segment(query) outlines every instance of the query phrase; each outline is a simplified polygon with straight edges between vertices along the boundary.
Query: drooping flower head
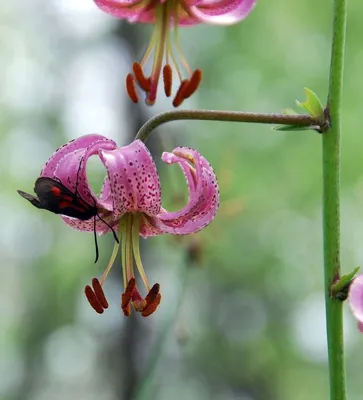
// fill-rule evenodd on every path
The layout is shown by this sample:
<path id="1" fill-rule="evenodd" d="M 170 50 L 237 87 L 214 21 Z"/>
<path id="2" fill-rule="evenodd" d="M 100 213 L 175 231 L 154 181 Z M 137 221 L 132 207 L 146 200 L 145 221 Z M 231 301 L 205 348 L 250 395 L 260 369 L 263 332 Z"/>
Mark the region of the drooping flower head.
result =
<path id="1" fill-rule="evenodd" d="M 189 191 L 188 205 L 176 212 L 167 212 L 161 205 L 161 189 L 158 174 L 150 152 L 141 140 L 136 140 L 127 146 L 118 148 L 114 142 L 100 135 L 93 134 L 81 137 L 68 143 L 57 150 L 46 163 L 41 173 L 41 177 L 49 177 L 60 182 L 84 201 L 97 206 L 98 213 L 94 224 L 94 219 L 82 220 L 62 215 L 63 220 L 70 226 L 78 230 L 92 232 L 95 226 L 97 233 L 102 234 L 111 231 L 111 227 L 118 232 L 119 243 L 116 242 L 109 262 L 100 280 L 93 278 L 92 286 L 86 286 L 85 293 L 91 305 L 98 313 L 102 313 L 108 305 L 102 286 L 115 260 L 121 245 L 121 259 L 125 289 L 122 295 L 121 306 L 125 316 L 130 314 L 130 304 L 145 317 L 154 312 L 161 299 L 159 284 L 150 287 L 141 261 L 139 246 L 139 236 L 146 237 L 167 233 L 175 235 L 183 235 L 196 232 L 207 226 L 215 216 L 219 203 L 219 191 L 216 177 L 208 161 L 195 150 L 179 146 L 170 153 L 164 152 L 161 159 L 168 164 L 178 163 L 185 176 Z M 106 169 L 106 175 L 100 195 L 96 196 L 89 184 L 86 172 L 87 159 L 97 154 Z M 138 289 L 134 272 L 135 264 L 148 293 L 143 298 Z"/>
<path id="2" fill-rule="evenodd" d="M 98 7 L 104 11 L 118 18 L 125 19 L 133 23 L 137 22 L 154 24 L 154 30 L 149 44 L 140 63 L 133 63 L 133 74 L 129 74 L 126 79 L 127 91 L 131 100 L 137 103 L 139 98 L 136 89 L 135 81 L 146 94 L 146 104 L 153 105 L 156 100 L 158 83 L 161 74 L 163 75 L 165 95 L 170 98 L 172 91 L 172 66 L 176 70 L 180 84 L 173 101 L 173 105 L 177 107 L 197 90 L 202 78 L 202 73 L 200 69 L 192 70 L 182 52 L 178 37 L 178 26 L 189 26 L 201 23 L 206 23 L 222 25 L 231 25 L 244 19 L 252 10 L 257 0 L 94 0 Z M 150 78 L 144 71 L 145 66 L 153 52 L 154 57 Z M 174 44 L 172 46 L 171 31 L 174 27 Z"/>
<path id="3" fill-rule="evenodd" d="M 348 297 L 351 310 L 358 323 L 359 330 L 363 333 L 363 275 L 358 275 L 353 281 L 350 286 L 349 291 L 349 295 Z"/>

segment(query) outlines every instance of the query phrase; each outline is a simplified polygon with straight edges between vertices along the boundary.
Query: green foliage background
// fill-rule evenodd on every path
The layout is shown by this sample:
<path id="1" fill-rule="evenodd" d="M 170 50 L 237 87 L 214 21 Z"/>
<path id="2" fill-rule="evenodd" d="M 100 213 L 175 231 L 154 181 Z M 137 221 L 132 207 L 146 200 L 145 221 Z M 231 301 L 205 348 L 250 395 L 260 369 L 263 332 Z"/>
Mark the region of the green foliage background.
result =
<path id="1" fill-rule="evenodd" d="M 121 145 L 128 144 L 147 117 L 170 107 L 162 98 L 154 108 L 130 105 L 123 91 L 123 80 L 133 59 L 142 56 L 151 27 L 122 24 L 97 10 L 92 1 L 76 3 L 68 1 L 47 3 L 38 0 L 0 6 L 0 119 L 1 224 L 0 247 L 2 255 L 0 357 L 0 398 L 5 400 L 80 399 L 160 399 L 319 400 L 329 398 L 324 324 L 321 209 L 321 137 L 315 132 L 275 132 L 268 126 L 213 122 L 172 122 L 160 128 L 149 141 L 156 159 L 177 145 L 196 147 L 213 165 L 221 183 L 221 210 L 215 221 L 204 231 L 189 238 L 156 237 L 143 242 L 143 262 L 151 282 L 160 282 L 164 298 L 156 315 L 144 320 L 137 314 L 125 320 L 118 306 L 122 286 L 120 265 L 116 265 L 105 287 L 112 308 L 102 316 L 94 315 L 83 296 L 83 287 L 102 273 L 112 249 L 112 237 L 100 237 L 101 259 L 93 266 L 94 251 L 91 236 L 70 230 L 57 216 L 34 209 L 16 194 L 16 188 L 30 192 L 44 162 L 57 147 L 71 138 L 96 131 L 114 138 Z M 180 30 L 183 48 L 192 67 L 202 67 L 204 74 L 202 88 L 184 107 L 274 112 L 293 106 L 295 98 L 304 99 L 303 86 L 310 87 L 325 101 L 328 80 L 332 10 L 331 1 L 261 1 L 248 19 L 231 27 L 199 26 Z M 343 272 L 347 272 L 362 263 L 363 224 L 362 219 L 363 183 L 360 124 L 362 97 L 361 1 L 351 0 L 349 6 L 343 110 L 342 169 L 342 244 Z M 350 400 L 361 399 L 362 340 L 346 305 L 346 340 L 348 391 Z M 176 209 L 186 188 L 178 168 L 160 166 L 165 206 Z M 103 170 L 95 161 L 90 167 L 94 185 L 101 183 Z M 201 250 L 197 264 L 189 261 L 192 249 Z"/>

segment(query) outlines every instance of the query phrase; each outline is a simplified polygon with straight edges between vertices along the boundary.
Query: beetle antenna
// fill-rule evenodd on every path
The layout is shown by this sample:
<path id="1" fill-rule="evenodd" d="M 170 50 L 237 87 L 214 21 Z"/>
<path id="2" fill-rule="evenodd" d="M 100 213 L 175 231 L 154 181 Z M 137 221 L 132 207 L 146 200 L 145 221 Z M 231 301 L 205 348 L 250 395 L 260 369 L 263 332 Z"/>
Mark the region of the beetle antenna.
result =
<path id="1" fill-rule="evenodd" d="M 113 234 L 114 238 L 117 243 L 119 243 L 119 240 L 115 231 L 112 226 L 108 223 L 102 218 L 101 218 L 99 214 L 97 214 L 98 218 L 108 227 L 110 228 Z"/>
<path id="2" fill-rule="evenodd" d="M 96 214 L 93 219 L 94 221 L 94 237 L 96 253 L 96 257 L 94 263 L 97 263 L 99 256 L 99 251 L 97 239 L 96 226 Z"/>

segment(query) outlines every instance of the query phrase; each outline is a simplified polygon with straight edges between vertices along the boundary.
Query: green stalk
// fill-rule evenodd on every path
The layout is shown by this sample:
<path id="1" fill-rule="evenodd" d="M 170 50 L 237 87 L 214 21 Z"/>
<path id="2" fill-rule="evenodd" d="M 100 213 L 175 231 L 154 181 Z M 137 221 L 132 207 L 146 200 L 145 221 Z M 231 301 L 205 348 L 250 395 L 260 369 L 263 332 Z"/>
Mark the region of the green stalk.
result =
<path id="1" fill-rule="evenodd" d="M 287 125 L 292 125 L 304 127 L 309 127 L 321 131 L 325 130 L 324 119 L 317 117 L 313 117 L 309 115 L 302 115 L 298 114 L 294 115 L 288 114 L 262 113 L 231 111 L 209 110 L 177 110 L 160 113 L 150 119 L 141 127 L 134 140 L 139 139 L 145 142 L 154 129 L 167 122 L 178 120 L 199 120 L 214 121 L 237 122 L 270 124 Z"/>
<path id="2" fill-rule="evenodd" d="M 334 12 L 332 46 L 327 110 L 327 115 L 330 121 L 331 128 L 322 135 L 323 149 L 323 219 L 324 253 L 325 292 L 327 333 L 328 347 L 330 386 L 330 400 L 346 400 L 346 394 L 343 333 L 343 303 L 331 295 L 331 287 L 334 281 L 340 277 L 340 169 L 340 138 L 341 124 L 340 120 L 341 110 L 342 84 L 346 25 L 347 0 L 334 0 Z"/>

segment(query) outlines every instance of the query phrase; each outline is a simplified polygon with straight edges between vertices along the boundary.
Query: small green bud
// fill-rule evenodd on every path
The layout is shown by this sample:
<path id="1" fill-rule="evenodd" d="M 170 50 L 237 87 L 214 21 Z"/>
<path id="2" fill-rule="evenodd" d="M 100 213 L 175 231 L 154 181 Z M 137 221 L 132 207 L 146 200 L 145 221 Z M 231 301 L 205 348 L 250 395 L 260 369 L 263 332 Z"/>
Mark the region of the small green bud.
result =
<path id="1" fill-rule="evenodd" d="M 331 295 L 341 300 L 346 300 L 349 288 L 349 287 L 352 281 L 360 268 L 358 265 L 351 273 L 344 275 L 334 283 L 331 287 Z"/>

